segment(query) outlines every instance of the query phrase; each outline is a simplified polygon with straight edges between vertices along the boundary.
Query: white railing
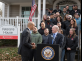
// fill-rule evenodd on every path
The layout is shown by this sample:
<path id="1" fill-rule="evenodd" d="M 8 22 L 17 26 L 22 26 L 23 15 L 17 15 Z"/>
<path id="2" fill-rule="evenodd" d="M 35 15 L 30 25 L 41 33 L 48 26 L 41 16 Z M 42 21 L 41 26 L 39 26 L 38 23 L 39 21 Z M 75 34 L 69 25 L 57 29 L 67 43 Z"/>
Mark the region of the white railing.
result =
<path id="1" fill-rule="evenodd" d="M 14 26 L 18 26 L 19 23 L 20 25 L 20 32 L 22 32 L 27 26 L 28 21 L 29 23 L 28 19 L 30 18 L 17 17 L 8 17 L 10 18 L 3 17 L 5 18 L 0 18 L 0 26 L 7 24 L 13 25 Z M 38 27 L 39 26 L 38 23 L 38 17 L 34 18 L 32 18 L 32 21 L 36 24 L 34 25 Z"/>

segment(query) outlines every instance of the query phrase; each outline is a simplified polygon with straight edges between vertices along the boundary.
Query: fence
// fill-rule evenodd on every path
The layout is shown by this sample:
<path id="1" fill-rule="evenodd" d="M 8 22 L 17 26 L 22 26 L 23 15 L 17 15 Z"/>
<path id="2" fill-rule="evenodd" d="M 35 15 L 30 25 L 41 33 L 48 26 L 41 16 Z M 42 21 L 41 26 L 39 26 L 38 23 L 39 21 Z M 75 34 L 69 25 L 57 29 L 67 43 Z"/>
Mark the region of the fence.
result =
<path id="1" fill-rule="evenodd" d="M 28 19 L 30 18 L 17 17 L 19 16 L 15 17 L 11 17 L 7 18 L 6 17 L 4 18 L 0 18 L 0 26 L 2 26 L 8 24 L 15 26 L 19 26 L 17 25 L 20 24 L 20 32 L 22 32 L 27 26 L 28 21 L 29 23 Z M 38 27 L 39 26 L 38 23 L 38 17 L 34 18 L 32 18 L 32 21 L 36 24 L 34 25 Z"/>

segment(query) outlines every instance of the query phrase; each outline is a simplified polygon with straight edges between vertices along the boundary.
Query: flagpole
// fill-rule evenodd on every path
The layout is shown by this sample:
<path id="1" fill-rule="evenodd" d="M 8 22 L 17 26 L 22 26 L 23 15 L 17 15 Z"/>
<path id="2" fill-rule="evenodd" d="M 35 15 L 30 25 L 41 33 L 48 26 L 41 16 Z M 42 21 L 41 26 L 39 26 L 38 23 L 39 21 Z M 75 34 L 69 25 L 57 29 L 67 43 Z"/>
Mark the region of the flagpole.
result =
<path id="1" fill-rule="evenodd" d="M 31 12 L 30 13 L 29 20 L 27 21 L 32 21 L 32 18 L 37 7 L 36 3 L 35 5 L 35 0 L 32 0 Z"/>
<path id="2" fill-rule="evenodd" d="M 36 0 L 35 0 L 35 4 L 36 2 Z"/>

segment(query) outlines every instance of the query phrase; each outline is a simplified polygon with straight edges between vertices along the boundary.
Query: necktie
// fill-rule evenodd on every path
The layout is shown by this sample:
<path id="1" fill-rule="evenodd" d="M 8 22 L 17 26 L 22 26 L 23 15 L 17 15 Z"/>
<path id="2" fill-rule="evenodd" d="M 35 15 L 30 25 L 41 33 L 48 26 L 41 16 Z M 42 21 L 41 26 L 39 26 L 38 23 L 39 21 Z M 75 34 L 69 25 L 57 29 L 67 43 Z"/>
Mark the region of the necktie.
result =
<path id="1" fill-rule="evenodd" d="M 55 35 L 56 34 L 53 34 L 52 45 L 54 43 Z"/>

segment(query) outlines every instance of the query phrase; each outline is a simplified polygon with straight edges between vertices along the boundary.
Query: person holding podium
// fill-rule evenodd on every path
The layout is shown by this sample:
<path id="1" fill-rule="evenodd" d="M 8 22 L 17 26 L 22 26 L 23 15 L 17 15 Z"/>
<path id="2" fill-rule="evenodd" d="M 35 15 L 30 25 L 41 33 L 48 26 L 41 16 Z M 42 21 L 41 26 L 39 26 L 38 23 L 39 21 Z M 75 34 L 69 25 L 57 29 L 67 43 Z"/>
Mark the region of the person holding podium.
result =
<path id="1" fill-rule="evenodd" d="M 56 25 L 55 24 L 52 28 L 52 34 L 49 35 L 48 40 L 48 44 L 59 44 L 60 46 L 61 48 L 63 44 L 63 40 L 64 38 L 62 34 L 58 33 L 59 29 L 60 28 Z"/>

